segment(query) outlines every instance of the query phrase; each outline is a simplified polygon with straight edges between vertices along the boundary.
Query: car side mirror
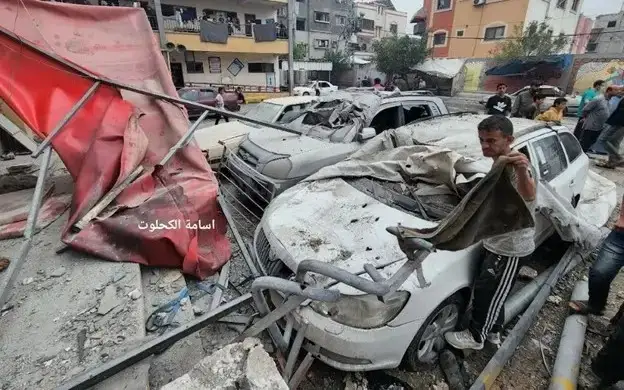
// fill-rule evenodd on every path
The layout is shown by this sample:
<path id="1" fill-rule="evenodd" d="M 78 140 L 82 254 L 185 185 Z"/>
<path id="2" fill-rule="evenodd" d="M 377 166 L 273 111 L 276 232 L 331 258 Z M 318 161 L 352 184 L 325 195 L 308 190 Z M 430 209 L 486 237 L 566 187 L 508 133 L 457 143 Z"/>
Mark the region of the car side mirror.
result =
<path id="1" fill-rule="evenodd" d="M 359 141 L 364 141 L 373 138 L 377 135 L 376 129 L 371 127 L 367 127 L 362 129 L 359 135 Z"/>

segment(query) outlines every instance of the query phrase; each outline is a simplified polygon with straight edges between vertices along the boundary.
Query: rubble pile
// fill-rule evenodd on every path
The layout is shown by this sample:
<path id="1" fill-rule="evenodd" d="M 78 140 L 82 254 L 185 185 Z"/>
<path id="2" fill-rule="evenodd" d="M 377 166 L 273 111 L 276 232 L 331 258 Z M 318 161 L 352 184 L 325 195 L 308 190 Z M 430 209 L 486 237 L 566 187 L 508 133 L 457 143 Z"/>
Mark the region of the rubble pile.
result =
<path id="1" fill-rule="evenodd" d="M 200 361 L 191 371 L 166 385 L 160 390 L 227 390 L 231 389 L 252 390 L 288 390 L 288 386 L 280 375 L 274 362 L 264 349 L 260 340 L 256 338 L 247 338 L 242 342 L 228 345 Z"/>

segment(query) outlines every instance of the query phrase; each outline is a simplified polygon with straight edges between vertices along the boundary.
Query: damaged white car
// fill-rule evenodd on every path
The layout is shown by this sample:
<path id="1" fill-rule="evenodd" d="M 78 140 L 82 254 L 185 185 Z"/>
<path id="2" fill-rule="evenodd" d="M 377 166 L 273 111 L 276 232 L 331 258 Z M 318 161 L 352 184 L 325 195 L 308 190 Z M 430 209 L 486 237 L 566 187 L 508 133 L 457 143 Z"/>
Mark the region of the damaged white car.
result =
<path id="1" fill-rule="evenodd" d="M 253 129 L 241 142 L 238 149 L 228 151 L 224 165 L 231 174 L 231 179 L 250 196 L 268 202 L 276 195 L 324 167 L 341 161 L 353 153 L 369 140 L 385 130 L 399 127 L 416 120 L 448 114 L 447 107 L 439 97 L 396 93 L 350 93 L 340 92 L 319 101 L 297 118 L 285 125 L 301 135 L 268 128 Z"/>
<path id="2" fill-rule="evenodd" d="M 387 227 L 401 225 L 417 228 L 432 228 L 460 202 L 459 194 L 474 182 L 475 170 L 486 173 L 492 162 L 482 156 L 477 134 L 477 124 L 488 116 L 480 115 L 434 118 L 418 124 L 388 131 L 380 135 L 347 160 L 326 168 L 275 198 L 266 209 L 254 237 L 254 253 L 258 268 L 266 275 L 289 278 L 303 260 L 312 259 L 336 266 L 352 274 L 367 277 L 363 265 L 372 264 L 385 279 L 391 277 L 406 261 L 395 237 L 386 231 Z M 320 348 L 319 359 L 340 370 L 355 371 L 395 368 L 403 361 L 410 369 L 435 362 L 439 349 L 444 345 L 443 334 L 455 327 L 470 298 L 473 279 L 482 251 L 481 243 L 459 251 L 438 251 L 429 255 L 421 265 L 429 287 L 421 288 L 415 273 L 409 276 L 392 299 L 384 303 L 374 295 L 368 295 L 346 284 L 336 284 L 331 288 L 340 290 L 341 299 L 334 303 L 313 302 L 294 314 L 296 326 L 307 322 L 306 338 Z M 541 180 L 546 181 L 572 213 L 582 196 L 588 175 L 588 159 L 574 136 L 564 127 L 550 127 L 523 119 L 513 119 L 516 139 L 513 148 L 528 155 Z M 540 244 L 555 231 L 547 218 L 537 216 L 535 244 Z M 332 279 L 315 273 L 313 284 L 326 287 L 332 286 Z M 597 224 L 606 222 L 609 213 L 592 216 Z M 272 293 L 273 305 L 280 306 L 282 297 Z M 419 143 L 438 146 L 431 150 Z"/>

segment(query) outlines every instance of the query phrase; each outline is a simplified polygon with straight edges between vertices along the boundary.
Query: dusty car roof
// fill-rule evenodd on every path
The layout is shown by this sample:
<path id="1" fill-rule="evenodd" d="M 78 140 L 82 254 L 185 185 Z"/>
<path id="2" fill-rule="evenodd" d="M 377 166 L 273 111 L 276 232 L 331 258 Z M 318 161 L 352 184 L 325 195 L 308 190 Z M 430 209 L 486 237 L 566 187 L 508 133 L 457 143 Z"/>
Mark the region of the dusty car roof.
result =
<path id="1" fill-rule="evenodd" d="M 273 104 L 286 105 L 299 104 L 308 103 L 319 99 L 314 96 L 288 96 L 286 97 L 281 97 L 277 98 L 265 99 L 264 102 L 272 103 Z"/>

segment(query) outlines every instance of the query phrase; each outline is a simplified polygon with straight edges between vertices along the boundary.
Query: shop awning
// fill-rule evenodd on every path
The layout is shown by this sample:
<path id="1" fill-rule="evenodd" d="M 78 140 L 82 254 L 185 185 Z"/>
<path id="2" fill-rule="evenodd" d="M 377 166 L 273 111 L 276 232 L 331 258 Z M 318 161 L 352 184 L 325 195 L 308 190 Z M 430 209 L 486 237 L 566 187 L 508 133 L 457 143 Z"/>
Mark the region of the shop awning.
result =
<path id="1" fill-rule="evenodd" d="M 559 55 L 542 58 L 535 57 L 523 59 L 517 59 L 509 61 L 501 65 L 490 68 L 485 73 L 486 75 L 509 76 L 521 76 L 530 73 L 539 68 L 547 67 L 553 69 L 563 69 L 571 65 L 572 61 L 572 55 Z"/>
<path id="2" fill-rule="evenodd" d="M 450 79 L 455 77 L 461 70 L 465 62 L 465 59 L 454 59 L 438 58 L 434 59 L 430 58 L 425 60 L 423 63 L 411 68 L 414 70 L 420 71 L 435 77 L 445 78 Z"/>

